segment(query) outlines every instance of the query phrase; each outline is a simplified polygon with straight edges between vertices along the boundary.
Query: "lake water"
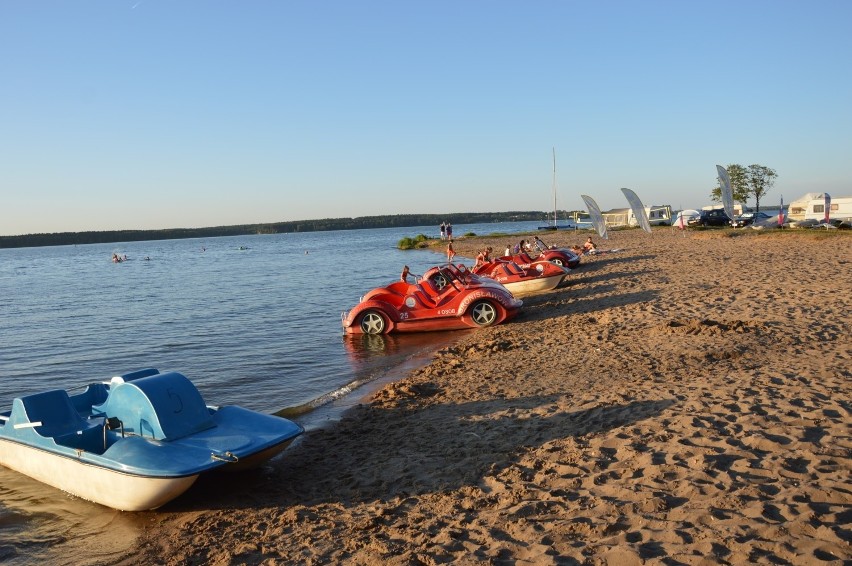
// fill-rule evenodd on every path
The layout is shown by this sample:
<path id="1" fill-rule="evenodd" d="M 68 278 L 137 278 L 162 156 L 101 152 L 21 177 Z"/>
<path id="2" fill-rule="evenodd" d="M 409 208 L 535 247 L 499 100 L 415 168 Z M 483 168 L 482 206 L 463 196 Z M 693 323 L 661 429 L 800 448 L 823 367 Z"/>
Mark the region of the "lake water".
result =
<path id="1" fill-rule="evenodd" d="M 437 237 L 438 227 L 399 228 L 12 249 L 0 249 L 0 408 L 8 410 L 14 397 L 53 388 L 72 388 L 144 367 L 179 371 L 191 379 L 209 404 L 233 404 L 268 413 L 299 405 L 307 410 L 293 419 L 310 429 L 333 419 L 380 383 L 401 377 L 439 348 L 451 343 L 459 333 L 429 333 L 400 336 L 344 336 L 340 313 L 352 308 L 366 291 L 395 280 L 405 263 L 417 274 L 445 260 L 444 255 L 424 250 L 402 251 L 395 248 L 401 238 L 422 233 Z M 81 564 L 91 559 L 105 561 L 132 541 L 141 526 L 131 513 L 120 513 L 72 497 L 0 467 L 0 561 L 15 563 L 54 562 Z M 454 226 L 454 236 L 535 231 L 537 222 Z M 128 256 L 128 262 L 112 263 L 112 253 Z"/>

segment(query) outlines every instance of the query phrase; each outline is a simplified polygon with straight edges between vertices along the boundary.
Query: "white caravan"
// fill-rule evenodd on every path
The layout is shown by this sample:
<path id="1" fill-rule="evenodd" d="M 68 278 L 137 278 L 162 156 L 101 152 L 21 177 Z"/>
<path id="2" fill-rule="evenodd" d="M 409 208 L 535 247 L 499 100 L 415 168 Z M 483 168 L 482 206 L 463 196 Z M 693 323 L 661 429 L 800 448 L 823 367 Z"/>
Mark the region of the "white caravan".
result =
<path id="1" fill-rule="evenodd" d="M 793 223 L 820 223 L 824 221 L 826 213 L 825 208 L 825 193 L 808 193 L 789 203 L 787 210 L 787 221 Z M 831 196 L 829 214 L 830 221 L 852 221 L 852 196 L 845 196 L 835 197 Z"/>

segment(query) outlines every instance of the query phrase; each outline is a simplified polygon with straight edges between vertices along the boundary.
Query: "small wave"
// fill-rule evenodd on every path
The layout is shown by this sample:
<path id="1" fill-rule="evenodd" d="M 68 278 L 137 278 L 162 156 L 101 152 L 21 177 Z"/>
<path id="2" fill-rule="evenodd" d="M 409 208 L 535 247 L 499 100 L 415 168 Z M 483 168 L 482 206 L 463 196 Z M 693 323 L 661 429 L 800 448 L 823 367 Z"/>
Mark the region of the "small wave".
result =
<path id="1" fill-rule="evenodd" d="M 333 391 L 324 394 L 306 403 L 290 407 L 287 407 L 275 412 L 274 415 L 288 418 L 292 418 L 300 416 L 345 397 L 366 384 L 376 380 L 381 376 L 376 375 L 368 378 L 360 379 L 355 380 Z"/>

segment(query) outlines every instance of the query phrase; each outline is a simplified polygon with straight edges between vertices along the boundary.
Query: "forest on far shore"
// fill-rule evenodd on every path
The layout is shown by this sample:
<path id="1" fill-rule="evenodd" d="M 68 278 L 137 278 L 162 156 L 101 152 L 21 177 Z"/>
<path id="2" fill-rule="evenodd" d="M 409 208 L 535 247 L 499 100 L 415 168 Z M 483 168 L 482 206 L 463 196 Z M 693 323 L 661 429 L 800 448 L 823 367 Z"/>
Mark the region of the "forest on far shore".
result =
<path id="1" fill-rule="evenodd" d="M 261 224 L 254 224 L 200 228 L 179 228 L 155 230 L 128 230 L 49 233 L 8 236 L 0 236 L 0 248 L 11 248 L 161 240 L 193 238 L 203 238 L 257 234 L 269 234 L 417 226 L 434 226 L 437 236 L 440 223 L 465 224 L 528 221 L 547 222 L 547 214 L 541 211 L 510 211 L 506 212 L 437 214 L 420 214 L 373 216 L 349 218 L 306 220 Z M 559 217 L 565 218 L 568 213 L 562 212 Z"/>

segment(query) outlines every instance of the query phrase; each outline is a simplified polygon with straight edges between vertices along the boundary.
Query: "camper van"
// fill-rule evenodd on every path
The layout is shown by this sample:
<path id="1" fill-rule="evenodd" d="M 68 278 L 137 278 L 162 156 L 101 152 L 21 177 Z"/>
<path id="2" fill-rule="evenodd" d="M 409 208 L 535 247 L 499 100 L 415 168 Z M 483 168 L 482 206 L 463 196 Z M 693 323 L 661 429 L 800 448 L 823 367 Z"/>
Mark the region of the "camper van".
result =
<path id="1" fill-rule="evenodd" d="M 807 193 L 789 204 L 787 212 L 787 222 L 813 222 L 820 223 L 824 221 L 826 214 L 826 204 L 825 193 Z M 842 196 L 840 197 L 831 197 L 828 214 L 831 222 L 840 221 L 852 222 L 852 196 Z"/>
<path id="2" fill-rule="evenodd" d="M 670 225 L 672 218 L 672 209 L 670 205 L 663 205 L 657 206 L 646 207 L 646 213 L 648 217 L 650 225 Z"/>
<path id="3" fill-rule="evenodd" d="M 631 208 L 624 208 L 622 209 L 612 209 L 603 213 L 604 220 L 607 226 L 612 227 L 628 226 L 633 227 L 638 226 L 639 223 Z M 670 224 L 672 217 L 670 205 L 655 205 L 644 207 L 650 226 Z"/>

